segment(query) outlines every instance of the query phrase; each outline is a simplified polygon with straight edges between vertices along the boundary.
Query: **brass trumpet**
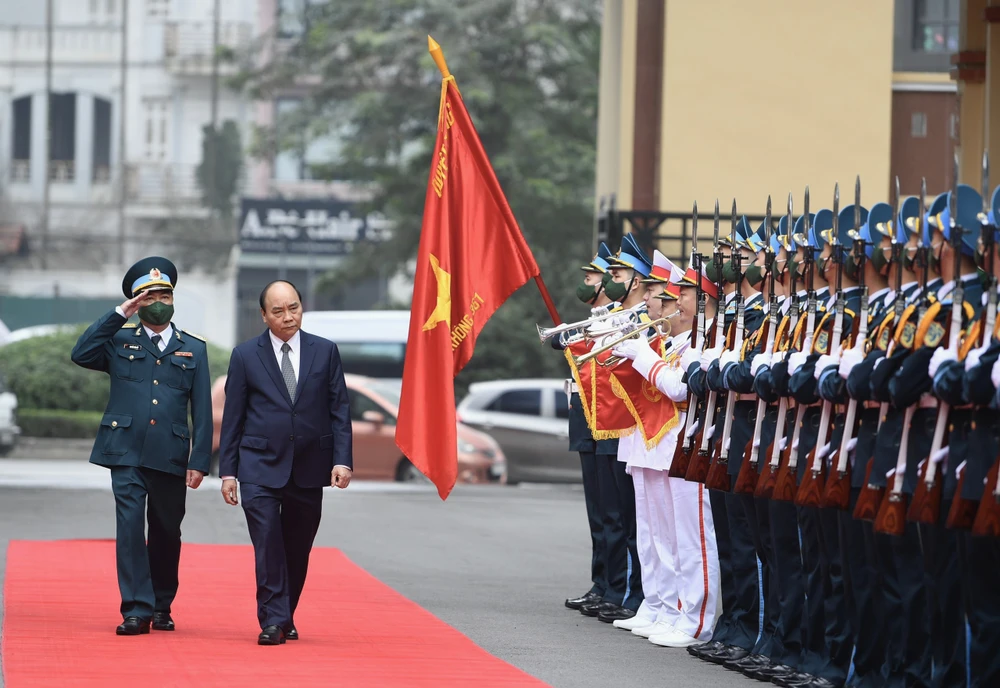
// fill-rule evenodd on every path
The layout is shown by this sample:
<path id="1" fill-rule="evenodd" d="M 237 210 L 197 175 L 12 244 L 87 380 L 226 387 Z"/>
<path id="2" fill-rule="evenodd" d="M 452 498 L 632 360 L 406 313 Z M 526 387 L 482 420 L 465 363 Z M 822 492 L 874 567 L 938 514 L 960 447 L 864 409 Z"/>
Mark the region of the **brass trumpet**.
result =
<path id="1" fill-rule="evenodd" d="M 678 311 L 667 316 L 648 322 L 640 324 L 629 332 L 584 354 L 574 358 L 574 364 L 578 366 L 586 363 L 628 339 L 639 337 L 642 332 L 648 329 L 653 329 L 654 333 L 646 338 L 648 340 L 657 335 L 664 337 L 669 336 L 670 328 L 669 320 L 679 315 Z M 612 356 L 599 365 L 610 367 L 616 365 L 625 359 L 617 356 Z M 665 329 L 660 327 L 665 324 Z"/>
<path id="2" fill-rule="evenodd" d="M 540 339 L 543 343 L 552 337 L 558 335 L 567 335 L 567 340 L 574 341 L 584 338 L 588 336 L 587 329 L 593 325 L 616 316 L 621 315 L 629 319 L 631 324 L 639 324 L 638 308 L 644 304 L 640 304 L 635 307 L 615 312 L 609 312 L 605 306 L 592 309 L 592 314 L 590 318 L 572 323 L 565 323 L 547 328 L 536 325 Z M 601 332 L 598 336 L 602 336 L 608 332 Z"/>

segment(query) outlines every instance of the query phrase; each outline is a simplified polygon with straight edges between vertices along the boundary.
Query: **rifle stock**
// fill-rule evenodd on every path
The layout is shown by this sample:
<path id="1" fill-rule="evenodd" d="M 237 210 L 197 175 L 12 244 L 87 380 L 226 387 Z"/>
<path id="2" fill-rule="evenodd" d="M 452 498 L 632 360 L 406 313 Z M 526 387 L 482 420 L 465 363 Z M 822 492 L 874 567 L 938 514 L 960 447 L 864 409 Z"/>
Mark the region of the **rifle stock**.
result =
<path id="1" fill-rule="evenodd" d="M 917 483 L 907 514 L 908 520 L 933 525 L 939 522 L 942 494 L 942 483 L 935 459 L 935 455 L 946 443 L 949 406 L 943 402 L 939 408 L 934 437 L 929 456 L 924 459 L 920 472 L 920 478 Z"/>
<path id="2" fill-rule="evenodd" d="M 806 407 L 800 405 L 796 412 L 795 423 L 792 440 L 782 452 L 779 462 L 779 468 L 775 476 L 772 494 L 772 500 L 794 502 L 798 490 L 797 461 L 797 447 Z"/>
<path id="3" fill-rule="evenodd" d="M 911 406 L 906 409 L 903 425 L 903 431 L 891 490 L 887 491 L 881 503 L 874 522 L 874 530 L 879 533 L 900 536 L 904 533 L 908 499 L 903 490 L 906 467 L 906 460 L 908 448 L 908 437 L 915 406 Z"/>
<path id="4" fill-rule="evenodd" d="M 746 494 L 751 495 L 755 494 L 757 484 L 759 479 L 759 475 L 756 469 L 756 464 L 752 461 L 753 445 L 754 440 L 752 439 L 745 449 L 743 455 L 741 466 L 733 491 L 738 494 Z"/>
<path id="5" fill-rule="evenodd" d="M 987 477 L 983 496 L 979 503 L 972 531 L 974 535 L 1000 537 L 1000 494 L 996 490 L 998 475 L 1000 475 L 1000 457 L 994 463 L 989 472 Z"/>
<path id="6" fill-rule="evenodd" d="M 871 476 L 874 465 L 874 458 L 868 460 L 865 477 L 865 484 L 860 493 L 852 515 L 856 520 L 863 520 L 871 522 L 875 520 L 883 497 L 884 488 L 873 485 L 871 481 Z"/>
<path id="7" fill-rule="evenodd" d="M 711 489 L 729 492 L 731 484 L 731 479 L 728 472 L 728 457 L 723 445 L 724 439 L 721 438 L 715 442 L 714 449 L 714 454 L 705 481 L 705 486 Z"/>
<path id="8" fill-rule="evenodd" d="M 685 447 L 685 443 L 682 438 L 677 444 L 671 463 L 671 467 L 668 471 L 668 476 L 674 478 L 684 478 L 687 473 L 690 461 L 692 450 L 698 446 L 693 441 L 689 447 Z M 696 406 L 689 406 L 689 413 L 696 413 L 697 409 Z"/>
<path id="9" fill-rule="evenodd" d="M 962 498 L 962 494 L 967 470 L 967 466 L 961 470 L 958 479 L 955 494 L 946 521 L 946 527 L 953 529 L 970 530 L 973 526 L 979 505 L 976 501 Z"/>

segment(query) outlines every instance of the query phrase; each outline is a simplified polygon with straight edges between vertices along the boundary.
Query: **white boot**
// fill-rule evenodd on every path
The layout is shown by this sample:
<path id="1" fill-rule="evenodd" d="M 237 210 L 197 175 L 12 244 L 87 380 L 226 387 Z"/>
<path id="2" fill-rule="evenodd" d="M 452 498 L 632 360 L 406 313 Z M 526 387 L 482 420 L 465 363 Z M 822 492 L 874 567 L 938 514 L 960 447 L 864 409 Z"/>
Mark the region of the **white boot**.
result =
<path id="1" fill-rule="evenodd" d="M 659 634 L 649 635 L 649 641 L 658 646 L 677 648 L 684 648 L 702 642 L 695 638 L 675 628 L 671 628 L 669 632 Z"/>
<path id="2" fill-rule="evenodd" d="M 648 638 L 655 635 L 660 635 L 668 633 L 674 630 L 674 626 L 666 621 L 659 621 L 654 624 L 644 627 L 637 628 L 632 631 L 635 635 L 645 638 Z"/>

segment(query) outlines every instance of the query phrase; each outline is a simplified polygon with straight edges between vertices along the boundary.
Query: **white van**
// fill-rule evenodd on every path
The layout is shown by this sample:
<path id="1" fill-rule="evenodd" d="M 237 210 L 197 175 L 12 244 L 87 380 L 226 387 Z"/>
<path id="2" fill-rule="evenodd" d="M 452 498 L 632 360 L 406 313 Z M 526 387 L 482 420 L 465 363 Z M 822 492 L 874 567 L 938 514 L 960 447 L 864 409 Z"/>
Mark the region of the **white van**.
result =
<path id="1" fill-rule="evenodd" d="M 395 310 L 374 310 L 370 311 L 306 311 L 303 315 L 302 330 L 329 339 L 338 345 L 344 368 L 344 372 L 376 378 L 401 379 L 408 335 L 410 312 Z"/>

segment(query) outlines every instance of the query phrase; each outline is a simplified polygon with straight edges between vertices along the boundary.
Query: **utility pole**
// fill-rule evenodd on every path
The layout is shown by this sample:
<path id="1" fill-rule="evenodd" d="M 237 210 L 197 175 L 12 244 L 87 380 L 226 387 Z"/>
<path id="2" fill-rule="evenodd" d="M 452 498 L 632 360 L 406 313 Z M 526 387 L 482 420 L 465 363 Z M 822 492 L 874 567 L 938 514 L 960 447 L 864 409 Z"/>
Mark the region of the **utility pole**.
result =
<path id="1" fill-rule="evenodd" d="M 122 0 L 122 19 L 121 28 L 122 36 L 120 69 L 121 75 L 121 82 L 119 112 L 119 179 L 120 185 L 118 215 L 118 263 L 124 266 L 126 259 L 126 225 L 125 208 L 127 196 L 128 178 L 126 163 L 126 125 L 127 81 L 128 2 L 128 0 Z"/>
<path id="2" fill-rule="evenodd" d="M 53 0 L 47 0 L 46 7 L 46 30 L 47 36 L 45 78 L 46 87 L 46 107 L 45 144 L 43 154 L 43 204 L 42 211 L 41 264 L 42 269 L 47 269 L 48 259 L 48 242 L 50 226 L 50 167 L 52 124 L 52 72 L 53 50 Z"/>

